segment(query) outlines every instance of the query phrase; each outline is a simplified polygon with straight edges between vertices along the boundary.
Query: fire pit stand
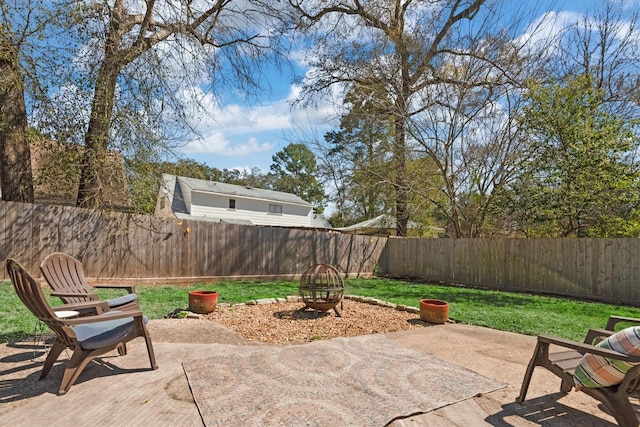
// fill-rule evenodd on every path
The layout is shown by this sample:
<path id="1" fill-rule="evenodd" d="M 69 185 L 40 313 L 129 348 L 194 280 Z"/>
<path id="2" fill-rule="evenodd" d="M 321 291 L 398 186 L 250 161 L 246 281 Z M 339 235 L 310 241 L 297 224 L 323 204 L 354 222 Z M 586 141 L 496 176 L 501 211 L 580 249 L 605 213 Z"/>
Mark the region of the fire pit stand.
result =
<path id="1" fill-rule="evenodd" d="M 311 308 L 317 316 L 318 310 L 327 312 L 333 308 L 338 317 L 342 317 L 341 310 L 336 306 L 341 303 L 344 292 L 344 283 L 340 274 L 337 269 L 330 265 L 326 264 L 315 264 L 308 268 L 302 275 L 299 290 L 300 295 L 306 306 L 300 310 Z"/>

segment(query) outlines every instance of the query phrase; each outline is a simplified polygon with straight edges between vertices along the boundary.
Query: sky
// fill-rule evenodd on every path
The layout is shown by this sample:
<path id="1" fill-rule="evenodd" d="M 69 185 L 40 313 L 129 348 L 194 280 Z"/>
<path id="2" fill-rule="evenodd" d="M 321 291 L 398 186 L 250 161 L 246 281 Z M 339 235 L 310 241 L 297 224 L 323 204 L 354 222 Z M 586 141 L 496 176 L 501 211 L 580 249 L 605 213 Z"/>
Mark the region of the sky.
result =
<path id="1" fill-rule="evenodd" d="M 272 162 L 272 156 L 291 142 L 301 142 L 296 138 L 300 135 L 312 133 L 321 137 L 329 130 L 337 128 L 336 110 L 329 104 L 312 107 L 293 104 L 301 89 L 293 83 L 292 76 L 273 70 L 266 74 L 270 88 L 251 102 L 243 102 L 241 97 L 233 96 L 233 87 L 227 94 L 223 93 L 220 101 L 209 98 L 207 110 L 210 114 L 198 117 L 193 123 L 203 137 L 192 140 L 180 150 L 184 156 L 219 169 L 241 169 L 250 170 L 256 167 L 267 173 Z M 567 21 L 575 18 L 576 14 L 600 5 L 602 0 L 558 0 L 546 10 L 555 12 L 554 17 L 558 21 L 553 25 L 549 25 L 549 31 Z M 640 7 L 640 0 L 620 0 L 628 9 Z M 300 63 L 296 61 L 296 72 L 303 75 L 306 70 Z M 540 3 L 532 0 L 525 0 L 533 5 Z"/>

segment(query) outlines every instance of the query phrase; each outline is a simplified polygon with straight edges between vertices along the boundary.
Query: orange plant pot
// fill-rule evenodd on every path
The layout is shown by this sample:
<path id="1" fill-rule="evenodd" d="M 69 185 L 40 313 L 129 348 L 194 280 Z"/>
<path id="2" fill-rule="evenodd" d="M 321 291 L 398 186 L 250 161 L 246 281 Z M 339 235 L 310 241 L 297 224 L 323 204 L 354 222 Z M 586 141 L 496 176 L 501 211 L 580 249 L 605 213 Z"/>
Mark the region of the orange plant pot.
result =
<path id="1" fill-rule="evenodd" d="M 448 319 L 448 314 L 449 308 L 447 302 L 439 300 L 427 299 L 421 299 L 420 302 L 420 318 L 424 321 L 431 323 L 438 324 L 442 324 L 446 323 Z"/>
<path id="2" fill-rule="evenodd" d="M 216 309 L 217 303 L 218 293 L 214 291 L 189 291 L 189 311 L 200 314 L 206 314 L 212 312 Z"/>

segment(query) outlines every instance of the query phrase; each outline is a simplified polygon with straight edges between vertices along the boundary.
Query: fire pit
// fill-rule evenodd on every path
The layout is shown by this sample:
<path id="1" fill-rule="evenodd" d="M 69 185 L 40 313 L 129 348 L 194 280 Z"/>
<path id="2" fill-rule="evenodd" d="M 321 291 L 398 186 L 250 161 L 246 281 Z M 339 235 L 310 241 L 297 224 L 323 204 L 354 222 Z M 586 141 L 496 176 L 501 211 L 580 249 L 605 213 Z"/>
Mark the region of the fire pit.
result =
<path id="1" fill-rule="evenodd" d="M 341 302 L 344 292 L 344 283 L 340 274 L 337 269 L 330 265 L 326 264 L 315 264 L 308 268 L 303 274 L 300 282 L 299 293 L 306 306 L 302 309 L 310 308 L 316 311 L 316 315 L 318 310 L 325 312 L 334 309 L 338 317 L 342 317 L 341 312 L 336 306 Z"/>

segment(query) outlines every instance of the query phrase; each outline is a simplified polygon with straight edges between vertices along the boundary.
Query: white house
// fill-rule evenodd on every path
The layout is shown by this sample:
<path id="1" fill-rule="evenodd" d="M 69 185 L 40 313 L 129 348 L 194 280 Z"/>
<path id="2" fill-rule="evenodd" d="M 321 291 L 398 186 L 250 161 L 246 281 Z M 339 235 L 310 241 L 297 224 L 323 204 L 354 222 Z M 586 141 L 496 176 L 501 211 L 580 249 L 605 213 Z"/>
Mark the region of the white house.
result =
<path id="1" fill-rule="evenodd" d="M 312 205 L 294 194 L 229 184 L 218 182 L 163 174 L 163 184 L 160 189 L 156 209 L 156 215 L 165 217 L 174 216 L 181 219 L 195 219 L 239 224 L 315 228 L 331 228 L 330 224 L 323 217 L 314 214 Z"/>

